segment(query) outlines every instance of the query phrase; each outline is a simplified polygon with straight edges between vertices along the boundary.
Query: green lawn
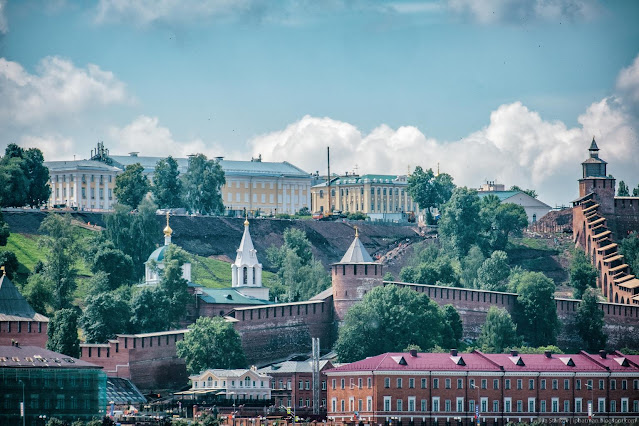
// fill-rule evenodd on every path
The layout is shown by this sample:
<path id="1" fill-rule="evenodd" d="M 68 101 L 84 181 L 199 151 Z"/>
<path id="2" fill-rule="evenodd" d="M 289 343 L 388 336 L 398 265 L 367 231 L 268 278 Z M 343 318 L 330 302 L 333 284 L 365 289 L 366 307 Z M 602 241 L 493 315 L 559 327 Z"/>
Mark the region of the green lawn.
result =
<path id="1" fill-rule="evenodd" d="M 10 251 L 14 252 L 19 262 L 29 271 L 31 271 L 37 262 L 44 259 L 44 250 L 38 246 L 38 242 L 41 236 L 36 235 L 11 233 L 6 247 L 0 247 L 0 251 Z"/>
<path id="2" fill-rule="evenodd" d="M 192 266 L 192 282 L 210 288 L 221 288 L 230 287 L 232 282 L 231 269 L 231 263 L 226 262 L 216 259 L 193 255 Z M 263 285 L 273 280 L 275 274 L 267 271 L 263 271 Z"/>

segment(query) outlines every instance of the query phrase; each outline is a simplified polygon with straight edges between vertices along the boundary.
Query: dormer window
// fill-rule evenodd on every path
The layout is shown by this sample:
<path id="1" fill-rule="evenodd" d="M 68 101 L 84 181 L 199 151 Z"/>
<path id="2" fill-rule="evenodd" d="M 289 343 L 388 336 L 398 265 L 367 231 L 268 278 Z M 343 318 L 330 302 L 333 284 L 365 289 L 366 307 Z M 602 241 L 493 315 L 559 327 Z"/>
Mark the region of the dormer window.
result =
<path id="1" fill-rule="evenodd" d="M 402 365 L 407 365 L 407 363 L 403 356 L 393 356 L 391 357 L 397 364 Z"/>
<path id="2" fill-rule="evenodd" d="M 450 358 L 456 365 L 465 366 L 466 364 L 462 357 L 460 356 L 451 356 Z"/>
<path id="3" fill-rule="evenodd" d="M 560 360 L 566 365 L 572 367 L 576 366 L 575 365 L 574 361 L 569 357 L 560 357 Z"/>

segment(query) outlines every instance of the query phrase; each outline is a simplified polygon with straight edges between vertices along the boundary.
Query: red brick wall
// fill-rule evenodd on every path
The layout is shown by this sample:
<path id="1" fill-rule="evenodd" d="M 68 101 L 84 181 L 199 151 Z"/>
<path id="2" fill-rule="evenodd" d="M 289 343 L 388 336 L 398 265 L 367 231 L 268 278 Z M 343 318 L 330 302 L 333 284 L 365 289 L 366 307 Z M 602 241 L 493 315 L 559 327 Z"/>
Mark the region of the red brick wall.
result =
<path id="1" fill-rule="evenodd" d="M 308 353 L 311 349 L 311 337 L 319 337 L 321 349 L 330 349 L 335 339 L 333 313 L 332 296 L 319 303 L 281 304 L 274 306 L 264 306 L 234 311 L 230 314 L 239 321 L 233 324 L 242 337 L 242 342 L 248 361 L 251 362 L 282 359 L 296 353 Z"/>
<path id="2" fill-rule="evenodd" d="M 44 322 L 26 321 L 19 322 L 13 321 L 0 321 L 0 346 L 10 346 L 13 340 L 17 341 L 22 346 L 35 346 L 45 348 L 48 339 L 47 332 L 48 323 Z"/>
<path id="3" fill-rule="evenodd" d="M 336 317 L 339 321 L 343 320 L 350 307 L 362 300 L 364 295 L 376 287 L 382 285 L 383 272 L 383 268 L 381 264 L 370 265 L 354 264 L 337 264 L 332 266 L 332 281 L 333 297 Z"/>

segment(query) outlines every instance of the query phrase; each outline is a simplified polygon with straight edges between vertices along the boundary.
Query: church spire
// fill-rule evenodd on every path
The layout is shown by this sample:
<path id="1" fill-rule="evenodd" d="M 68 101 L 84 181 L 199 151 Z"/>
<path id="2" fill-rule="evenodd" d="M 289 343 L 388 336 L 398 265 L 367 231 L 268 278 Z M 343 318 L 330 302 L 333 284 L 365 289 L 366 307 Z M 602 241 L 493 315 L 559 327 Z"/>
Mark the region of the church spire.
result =
<path id="1" fill-rule="evenodd" d="M 166 217 L 166 226 L 163 231 L 163 232 L 165 236 L 165 245 L 168 246 L 171 242 L 171 236 L 173 231 L 169 225 L 169 218 L 170 214 L 167 210 Z"/>

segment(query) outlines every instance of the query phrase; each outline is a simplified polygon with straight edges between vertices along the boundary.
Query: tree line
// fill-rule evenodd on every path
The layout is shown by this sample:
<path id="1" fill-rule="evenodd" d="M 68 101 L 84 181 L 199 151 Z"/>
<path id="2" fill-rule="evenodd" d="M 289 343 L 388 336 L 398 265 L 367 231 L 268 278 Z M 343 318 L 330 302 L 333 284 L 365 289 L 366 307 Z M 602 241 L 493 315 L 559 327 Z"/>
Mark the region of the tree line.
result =
<path id="1" fill-rule="evenodd" d="M 627 184 L 622 180 L 620 180 L 618 184 L 617 195 L 617 196 L 624 197 L 632 196 L 633 197 L 639 197 L 639 184 L 634 188 L 632 190 L 632 195 L 630 194 L 630 190 Z"/>
<path id="2" fill-rule="evenodd" d="M 35 148 L 24 149 L 16 144 L 12 143 L 6 147 L 4 156 L 0 156 L 0 207 L 20 207 L 25 206 L 38 207 L 47 202 L 51 194 L 51 190 L 48 183 L 49 179 L 49 172 L 47 167 L 43 165 L 44 159 L 41 149 Z"/>

